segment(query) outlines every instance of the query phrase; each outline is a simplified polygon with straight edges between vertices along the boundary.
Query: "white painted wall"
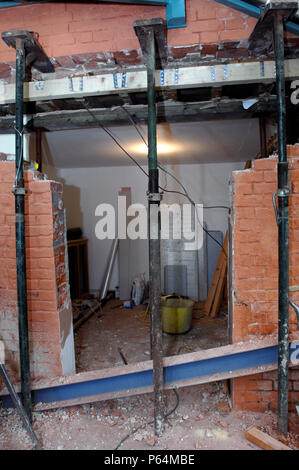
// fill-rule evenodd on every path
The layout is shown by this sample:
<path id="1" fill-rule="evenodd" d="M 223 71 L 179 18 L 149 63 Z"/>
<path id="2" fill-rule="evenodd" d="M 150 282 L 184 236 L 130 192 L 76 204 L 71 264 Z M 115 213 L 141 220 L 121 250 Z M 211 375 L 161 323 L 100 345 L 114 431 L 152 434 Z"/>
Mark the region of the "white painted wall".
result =
<path id="1" fill-rule="evenodd" d="M 7 154 L 9 158 L 14 159 L 15 157 L 15 136 L 14 132 L 9 134 L 1 134 L 0 137 L 0 152 Z M 29 152 L 30 138 L 30 134 L 24 134 L 23 139 L 23 157 L 25 161 L 30 161 Z"/>
<path id="2" fill-rule="evenodd" d="M 106 264 L 112 242 L 108 240 L 99 241 L 95 235 L 95 226 L 98 219 L 95 215 L 95 209 L 99 203 L 111 203 L 116 210 L 118 191 L 123 187 L 131 186 L 132 195 L 132 203 L 140 203 L 147 205 L 146 191 L 147 187 L 147 178 L 136 166 L 123 166 L 119 167 L 75 168 L 57 169 L 57 178 L 64 183 L 64 203 L 66 208 L 68 228 L 81 226 L 84 234 L 89 240 L 89 267 L 90 289 L 95 291 L 101 287 Z M 240 162 L 234 163 L 199 164 L 172 165 L 165 167 L 181 180 L 195 202 L 207 205 L 229 205 L 229 193 L 228 186 L 232 171 L 244 168 L 244 163 Z M 130 273 L 131 281 L 139 273 L 148 273 L 148 257 L 147 242 L 143 240 L 132 241 L 132 247 Z M 221 230 L 225 233 L 227 226 L 227 211 L 220 209 L 204 210 L 204 220 L 210 230 Z M 160 185 L 170 190 L 181 190 L 174 180 L 160 171 Z M 167 203 L 178 202 L 187 203 L 186 198 L 175 194 L 164 193 L 163 202 Z M 110 288 L 114 288 L 118 283 L 118 269 L 116 265 L 111 281 Z"/>

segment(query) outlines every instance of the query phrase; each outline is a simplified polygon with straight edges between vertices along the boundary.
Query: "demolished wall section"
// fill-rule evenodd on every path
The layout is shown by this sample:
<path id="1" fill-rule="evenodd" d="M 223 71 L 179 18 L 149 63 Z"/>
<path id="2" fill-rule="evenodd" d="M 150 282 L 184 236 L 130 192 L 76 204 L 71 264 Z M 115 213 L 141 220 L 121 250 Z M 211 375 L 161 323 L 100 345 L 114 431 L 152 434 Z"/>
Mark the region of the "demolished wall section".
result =
<path id="1" fill-rule="evenodd" d="M 272 199 L 272 195 L 277 191 L 277 158 L 254 160 L 253 168 L 241 171 L 233 172 L 233 213 L 232 246 L 233 250 L 232 259 L 232 288 L 233 300 L 232 304 L 233 342 L 238 342 L 268 335 L 277 336 L 278 322 L 278 232 Z M 277 410 L 277 371 L 241 378 L 233 379 L 233 403 L 235 408 L 264 411 L 268 409 Z M 289 173 L 291 192 L 289 200 L 290 224 L 290 298 L 299 305 L 299 217 L 299 145 L 288 146 Z M 294 405 L 299 404 L 299 368 L 292 368 L 289 375 L 289 410 L 291 414 L 291 425 L 298 431 L 299 422 Z M 294 310 L 290 307 L 290 334 L 297 332 L 297 319 Z"/>
<path id="2" fill-rule="evenodd" d="M 50 377 L 75 372 L 72 324 L 72 313 L 66 274 L 64 226 L 64 212 L 62 202 L 62 185 L 51 181 L 45 180 L 39 172 L 30 170 L 24 172 L 25 187 L 28 191 L 25 201 L 26 262 L 28 298 L 28 313 L 31 378 Z M 0 338 L 4 341 L 6 353 L 6 364 L 10 376 L 15 382 L 19 380 L 19 350 L 17 306 L 16 257 L 15 248 L 15 203 L 12 191 L 15 174 L 15 161 L 5 161 L 3 157 L 0 162 L 0 275 Z M 67 356 L 63 351 L 67 344 L 68 352 Z"/>

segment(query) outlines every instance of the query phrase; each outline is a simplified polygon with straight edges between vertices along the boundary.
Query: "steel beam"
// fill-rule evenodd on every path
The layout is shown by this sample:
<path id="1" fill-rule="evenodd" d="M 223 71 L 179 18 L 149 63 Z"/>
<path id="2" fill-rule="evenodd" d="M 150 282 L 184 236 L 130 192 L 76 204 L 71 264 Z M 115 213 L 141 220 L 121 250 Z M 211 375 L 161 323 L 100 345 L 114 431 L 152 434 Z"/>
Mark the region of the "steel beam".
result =
<path id="1" fill-rule="evenodd" d="M 107 369 L 54 378 L 42 381 L 32 382 L 32 391 L 34 410 L 52 409 L 77 404 L 90 403 L 108 399 L 124 397 L 153 392 L 154 387 L 153 380 L 153 361 L 146 361 Z M 271 371 L 277 369 L 278 345 L 274 342 L 266 339 L 262 341 L 251 342 L 229 345 L 182 355 L 164 358 L 164 388 L 169 389 L 190 386 Z M 290 342 L 289 353 L 289 367 L 295 367 L 299 365 L 299 340 Z M 10 407 L 14 404 L 5 390 L 1 392 L 4 407 Z"/>
<path id="2" fill-rule="evenodd" d="M 260 18 L 260 13 L 261 9 L 257 6 L 249 2 L 242 0 L 216 0 L 217 2 L 229 7 L 233 8 L 255 18 Z M 286 26 L 286 30 L 292 34 L 299 35 L 299 24 L 293 21 L 287 21 Z M 263 5 L 260 7 L 262 8 L 265 6 Z M 298 9 L 298 4 L 297 7 Z"/>

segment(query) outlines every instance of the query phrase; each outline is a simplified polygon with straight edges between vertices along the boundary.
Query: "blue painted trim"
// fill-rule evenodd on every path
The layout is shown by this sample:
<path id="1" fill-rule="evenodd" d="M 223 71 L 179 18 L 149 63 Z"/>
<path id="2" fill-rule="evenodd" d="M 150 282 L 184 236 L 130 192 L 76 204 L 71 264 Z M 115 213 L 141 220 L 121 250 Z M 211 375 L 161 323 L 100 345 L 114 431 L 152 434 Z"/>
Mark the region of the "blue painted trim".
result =
<path id="1" fill-rule="evenodd" d="M 168 0 L 168 2 L 166 6 L 166 19 L 167 27 L 168 29 L 186 27 L 186 17 L 185 4 L 185 0 Z"/>
<path id="2" fill-rule="evenodd" d="M 5 1 L 0 3 L 0 8 L 10 7 L 15 6 L 22 5 L 22 3 L 13 1 L 6 1 L 5 3 Z"/>
<path id="3" fill-rule="evenodd" d="M 233 8 L 246 14 L 253 17 L 258 18 L 260 17 L 260 11 L 259 7 L 253 5 L 242 0 L 215 0 L 219 3 L 223 4 L 228 7 Z M 287 31 L 296 35 L 299 35 L 299 26 L 298 24 L 293 22 L 294 21 L 288 21 L 286 24 L 286 29 Z"/>
<path id="4" fill-rule="evenodd" d="M 259 18 L 260 14 L 260 10 L 258 7 L 248 3 L 246 1 L 240 0 L 215 0 L 219 3 L 223 4 L 228 7 L 235 9 L 250 16 L 252 16 L 256 18 Z"/>
<path id="5" fill-rule="evenodd" d="M 286 30 L 291 33 L 299 36 L 299 26 L 298 24 L 291 21 L 290 21 L 286 23 Z"/>
<path id="6" fill-rule="evenodd" d="M 216 374 L 222 374 L 231 373 L 273 364 L 277 364 L 278 352 L 277 345 L 260 349 L 236 353 L 213 358 L 169 366 L 164 367 L 164 383 L 180 386 L 180 382 L 183 384 L 189 380 L 208 377 L 208 378 Z M 142 389 L 153 385 L 153 370 L 148 370 L 109 377 L 90 380 L 83 382 L 66 384 L 33 391 L 32 394 L 34 404 L 41 403 L 47 403 L 65 401 L 117 392 L 135 390 L 138 395 L 138 389 Z M 299 342 L 290 344 L 290 355 L 299 355 Z M 8 407 L 13 406 L 9 396 L 3 396 L 3 406 Z"/>

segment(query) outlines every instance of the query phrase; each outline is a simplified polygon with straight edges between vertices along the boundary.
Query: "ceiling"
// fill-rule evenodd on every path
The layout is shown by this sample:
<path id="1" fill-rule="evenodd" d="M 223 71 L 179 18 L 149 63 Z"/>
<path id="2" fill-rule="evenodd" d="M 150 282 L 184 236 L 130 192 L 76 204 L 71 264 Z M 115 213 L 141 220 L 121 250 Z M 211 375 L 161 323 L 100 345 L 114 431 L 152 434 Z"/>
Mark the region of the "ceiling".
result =
<path id="1" fill-rule="evenodd" d="M 240 119 L 236 120 L 207 121 L 183 123 L 162 123 L 157 125 L 158 139 L 158 148 L 159 160 L 164 164 L 235 162 L 245 161 L 254 157 L 259 151 L 259 125 L 257 119 Z M 100 128 L 49 132 L 44 134 L 43 145 L 43 157 L 45 162 L 57 168 L 65 168 L 132 165 L 134 164 L 109 136 Z M 146 147 L 136 129 L 132 126 L 120 126 L 108 128 L 119 143 L 141 164 L 147 165 Z M 146 126 L 138 125 L 139 129 L 146 138 Z"/>

